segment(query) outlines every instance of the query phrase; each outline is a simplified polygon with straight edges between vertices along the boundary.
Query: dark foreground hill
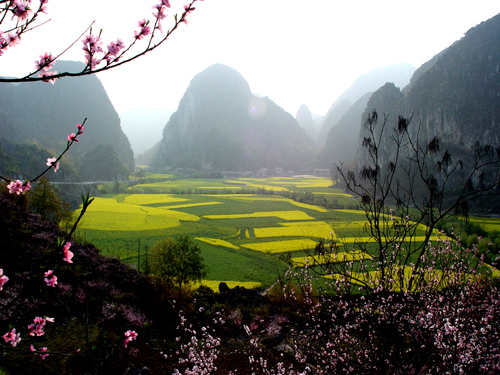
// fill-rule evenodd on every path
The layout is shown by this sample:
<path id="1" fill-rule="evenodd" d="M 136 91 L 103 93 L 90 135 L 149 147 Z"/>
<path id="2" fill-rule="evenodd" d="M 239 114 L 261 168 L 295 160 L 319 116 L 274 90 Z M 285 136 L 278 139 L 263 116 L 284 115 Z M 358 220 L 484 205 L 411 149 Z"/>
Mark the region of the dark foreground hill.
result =
<path id="1" fill-rule="evenodd" d="M 9 278 L 0 291 L 0 333 L 4 335 L 15 328 L 21 339 L 14 348 L 4 339 L 0 344 L 0 370 L 9 374 L 124 374 L 244 374 L 326 374 L 344 373 L 349 374 L 441 374 L 496 374 L 500 365 L 500 308 L 498 288 L 491 285 L 486 278 L 466 278 L 470 283 L 431 293 L 376 292 L 365 296 L 331 294 L 340 284 L 326 285 L 325 295 L 315 293 L 308 277 L 301 278 L 302 273 L 286 278 L 266 297 L 243 288 L 223 289 L 217 294 L 200 287 L 191 297 L 186 294 L 182 303 L 173 303 L 170 290 L 114 259 L 102 257 L 92 245 L 72 242 L 73 263 L 65 263 L 57 241 L 63 235 L 55 226 L 22 209 L 23 197 L 14 197 L 15 202 L 0 195 L 0 263 L 3 275 Z M 29 335 L 30 327 L 36 317 L 54 319 L 45 325 L 43 335 Z M 58 278 L 56 287 L 47 286 L 44 276 L 51 269 Z M 125 334 L 129 329 L 138 332 L 137 340 L 125 343 Z M 40 358 L 42 348 L 47 348 L 45 359 Z"/>

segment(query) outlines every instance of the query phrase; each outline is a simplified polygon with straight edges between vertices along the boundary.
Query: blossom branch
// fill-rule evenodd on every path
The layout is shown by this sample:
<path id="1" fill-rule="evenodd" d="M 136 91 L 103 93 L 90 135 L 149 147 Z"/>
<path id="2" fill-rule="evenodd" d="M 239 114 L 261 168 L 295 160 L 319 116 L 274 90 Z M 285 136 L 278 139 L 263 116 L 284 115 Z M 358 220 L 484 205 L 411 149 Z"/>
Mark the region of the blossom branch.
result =
<path id="1" fill-rule="evenodd" d="M 84 46 L 85 58 L 87 63 L 84 69 L 78 72 L 49 72 L 56 60 L 71 48 L 77 42 L 75 42 L 54 58 L 51 54 L 47 54 L 40 56 L 45 59 L 42 65 L 37 62 L 37 70 L 34 71 L 21 78 L 14 78 L 0 77 L 0 82 L 8 82 L 12 83 L 21 82 L 29 82 L 42 81 L 54 83 L 55 80 L 66 77 L 72 77 L 89 75 L 112 69 L 121 65 L 132 61 L 154 50 L 164 43 L 170 36 L 178 28 L 181 23 L 187 23 L 187 16 L 195 10 L 194 3 L 199 0 L 192 0 L 188 5 L 184 5 L 184 10 L 180 17 L 176 14 L 174 16 L 174 25 L 157 43 L 153 43 L 156 35 L 156 29 L 162 32 L 161 21 L 166 17 L 165 8 L 170 8 L 170 4 L 168 0 L 160 0 L 160 3 L 152 8 L 157 10 L 153 14 L 155 21 L 151 31 L 150 21 L 143 20 L 138 22 L 141 30 L 134 32 L 134 39 L 127 48 L 119 38 L 117 42 L 111 42 L 108 46 L 108 51 L 106 52 L 102 49 L 101 32 L 97 36 L 92 34 L 92 31 L 82 39 Z M 8 37 L 2 39 L 2 35 L 0 32 L 0 56 L 3 52 L 3 50 L 18 43 L 19 36 L 28 30 L 29 24 L 35 20 L 36 14 L 16 34 L 9 33 Z M 124 60 L 120 59 L 140 40 L 149 36 L 147 46 L 141 51 Z M 36 13 L 37 14 L 42 11 L 42 5 Z M 103 61 L 107 61 L 105 65 L 99 66 Z M 49 0 L 41 0 L 43 3 Z M 43 72 L 36 76 L 38 72 Z M 100 58 L 96 58 L 101 54 Z"/>

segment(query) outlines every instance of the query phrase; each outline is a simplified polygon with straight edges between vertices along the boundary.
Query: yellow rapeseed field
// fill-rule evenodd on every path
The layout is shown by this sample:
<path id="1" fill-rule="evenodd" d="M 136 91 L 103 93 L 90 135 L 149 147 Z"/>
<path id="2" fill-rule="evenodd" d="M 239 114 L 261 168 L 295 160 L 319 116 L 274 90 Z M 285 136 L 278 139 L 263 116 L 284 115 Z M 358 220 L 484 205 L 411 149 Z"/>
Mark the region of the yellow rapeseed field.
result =
<path id="1" fill-rule="evenodd" d="M 199 237 L 195 237 L 195 240 L 198 240 L 207 243 L 217 246 L 221 246 L 237 250 L 239 249 L 239 247 L 228 242 L 224 240 L 220 239 L 211 238 Z"/>
<path id="2" fill-rule="evenodd" d="M 144 205 L 164 203 L 168 203 L 185 201 L 189 201 L 189 199 L 180 198 L 174 197 L 170 194 L 132 194 L 125 197 L 124 203 L 140 205 Z"/>
<path id="3" fill-rule="evenodd" d="M 276 227 L 254 228 L 254 233 L 256 238 L 277 237 L 292 237 L 297 236 L 302 237 L 325 238 L 331 238 L 333 231 L 331 227 L 324 221 L 316 221 L 314 222 L 296 222 L 280 223 L 281 227 Z"/>
<path id="4" fill-rule="evenodd" d="M 358 261 L 361 259 L 373 259 L 371 255 L 367 253 L 360 251 L 355 251 L 351 252 L 341 252 L 334 255 L 328 256 L 318 256 L 300 257 L 296 257 L 290 258 L 295 267 L 304 267 L 307 263 L 308 265 L 319 264 L 323 264 L 337 262 L 343 262 Z"/>
<path id="5" fill-rule="evenodd" d="M 333 211 L 356 214 L 365 215 L 365 212 L 362 210 L 344 209 L 334 209 Z"/>
<path id="6" fill-rule="evenodd" d="M 131 231 L 150 230 L 168 228 L 174 227 L 180 225 L 180 221 L 197 221 L 200 219 L 198 216 L 176 211 L 159 208 L 141 206 L 133 204 L 119 203 L 114 199 L 97 197 L 89 207 L 80 224 L 80 229 L 88 229 L 114 231 Z"/>
<path id="7" fill-rule="evenodd" d="M 247 218 L 270 217 L 276 217 L 285 220 L 313 220 L 315 219 L 304 212 L 300 211 L 270 211 L 268 212 L 257 212 L 249 214 L 234 214 L 212 215 L 205 215 L 201 217 L 211 219 L 232 219 Z"/>
<path id="8" fill-rule="evenodd" d="M 214 205 L 223 204 L 223 202 L 200 202 L 198 203 L 191 203 L 176 205 L 170 205 L 164 208 L 172 209 L 185 208 L 193 207 L 204 206 Z"/>
<path id="9" fill-rule="evenodd" d="M 316 247 L 317 242 L 309 239 L 305 239 L 301 240 L 288 240 L 268 242 L 260 243 L 256 243 L 244 244 L 239 246 L 262 252 L 274 253 L 289 252 L 307 249 L 312 249 Z"/>
<path id="10" fill-rule="evenodd" d="M 343 238 L 339 238 L 339 242 L 348 244 L 360 242 L 367 243 L 371 243 L 376 242 L 376 239 L 371 237 L 341 237 Z M 412 241 L 417 242 L 421 242 L 425 240 L 425 236 L 421 235 L 423 236 L 415 236 L 411 237 Z"/>
<path id="11" fill-rule="evenodd" d="M 287 202 L 298 207 L 304 208 L 320 212 L 328 212 L 328 210 L 323 207 L 309 204 L 302 203 L 294 201 L 291 199 L 280 197 L 264 197 L 253 196 L 249 197 L 240 197 L 239 201 L 252 201 L 250 202 L 259 201 L 268 201 Z"/>

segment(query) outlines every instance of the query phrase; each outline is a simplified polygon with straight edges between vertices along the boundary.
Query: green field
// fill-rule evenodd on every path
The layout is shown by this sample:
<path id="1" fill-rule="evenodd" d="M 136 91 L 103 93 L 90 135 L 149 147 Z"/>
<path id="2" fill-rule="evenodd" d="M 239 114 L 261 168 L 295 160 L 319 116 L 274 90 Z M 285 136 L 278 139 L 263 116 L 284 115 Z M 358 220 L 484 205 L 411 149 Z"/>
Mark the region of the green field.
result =
<path id="1" fill-rule="evenodd" d="M 260 188 L 269 191 L 307 192 L 319 196 L 337 196 L 352 202 L 352 198 L 339 189 L 329 187 L 331 180 L 324 178 L 305 177 L 299 178 L 238 179 L 229 181 L 200 179 L 166 181 L 136 185 L 129 189 L 130 194 L 107 195 L 96 198 L 87 211 L 77 232 L 79 237 L 96 245 L 103 253 L 145 270 L 147 265 L 148 250 L 163 237 L 187 235 L 193 239 L 200 248 L 209 270 L 204 283 L 215 289 L 219 282 L 224 281 L 231 285 L 238 282 L 242 285 L 267 287 L 276 281 L 278 273 L 282 274 L 290 266 L 282 260 L 283 254 L 290 253 L 291 261 L 297 268 L 303 266 L 309 250 L 313 250 L 320 239 L 336 239 L 352 250 L 352 243 L 362 240 L 368 242 L 364 212 L 355 210 L 333 209 L 302 203 L 276 195 L 261 195 L 248 193 L 253 188 Z M 339 261 L 357 261 L 360 257 L 369 258 L 369 254 L 347 252 L 339 257 Z M 420 228 L 416 235 L 421 236 L 424 228 Z M 488 222 L 488 225 L 498 225 L 498 222 Z"/>

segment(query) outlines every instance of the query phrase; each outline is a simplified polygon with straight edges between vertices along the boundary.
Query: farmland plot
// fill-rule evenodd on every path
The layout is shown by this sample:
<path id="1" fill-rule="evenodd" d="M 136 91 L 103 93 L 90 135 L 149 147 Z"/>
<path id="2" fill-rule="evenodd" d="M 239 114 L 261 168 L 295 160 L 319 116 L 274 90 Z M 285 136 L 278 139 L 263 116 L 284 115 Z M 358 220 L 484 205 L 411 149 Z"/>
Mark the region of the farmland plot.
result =
<path id="1" fill-rule="evenodd" d="M 152 207 L 146 207 L 133 204 L 119 203 L 115 199 L 107 198 L 95 198 L 80 224 L 80 229 L 108 230 L 111 231 L 128 231 L 164 229 L 179 226 L 182 221 L 198 221 L 200 217 L 178 211 L 160 209 Z"/>
<path id="2" fill-rule="evenodd" d="M 309 239 L 305 239 L 303 240 L 287 240 L 267 242 L 251 243 L 243 244 L 241 246 L 249 249 L 272 254 L 290 252 L 298 251 L 308 249 L 312 249 L 316 246 L 317 242 Z"/>
<path id="3" fill-rule="evenodd" d="M 326 222 L 320 221 L 315 221 L 313 222 L 292 222 L 280 223 L 281 227 L 274 227 L 254 228 L 254 233 L 256 238 L 277 237 L 294 237 L 298 236 L 300 237 L 323 238 L 327 237 L 331 238 L 334 234 L 332 229 Z"/>
<path id="4" fill-rule="evenodd" d="M 320 194 L 336 194 L 350 200 L 338 189 L 329 188 L 331 180 L 316 178 L 271 178 L 266 179 L 239 179 L 235 181 L 211 180 L 187 180 L 167 181 L 150 184 L 137 185 L 130 189 L 131 194 L 108 195 L 103 198 L 98 198 L 91 204 L 77 234 L 97 245 L 104 253 L 140 267 L 144 267 L 144 252 L 163 237 L 174 237 L 180 235 L 187 235 L 195 239 L 202 252 L 209 269 L 206 282 L 210 282 L 210 287 L 215 287 L 221 281 L 267 286 L 273 283 L 277 278 L 276 268 L 282 273 L 289 267 L 279 256 L 290 251 L 293 265 L 298 266 L 304 262 L 305 250 L 313 250 L 320 238 L 348 242 L 365 238 L 367 234 L 363 232 L 365 224 L 363 211 L 352 210 L 328 210 L 322 207 L 296 202 L 290 199 L 274 195 L 233 194 L 256 185 L 271 190 L 305 191 Z M 361 255 L 347 251 L 338 261 L 357 261 Z M 133 194 L 147 187 L 156 194 Z M 217 192 L 212 194 L 202 193 L 213 189 Z M 170 191 L 187 192 L 183 194 L 174 194 Z M 222 193 L 229 190 L 232 194 Z M 166 190 L 169 194 L 160 194 Z M 139 254 L 142 260 L 139 265 Z"/>

